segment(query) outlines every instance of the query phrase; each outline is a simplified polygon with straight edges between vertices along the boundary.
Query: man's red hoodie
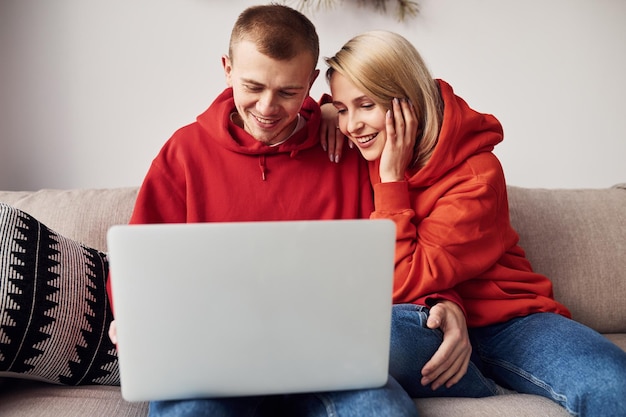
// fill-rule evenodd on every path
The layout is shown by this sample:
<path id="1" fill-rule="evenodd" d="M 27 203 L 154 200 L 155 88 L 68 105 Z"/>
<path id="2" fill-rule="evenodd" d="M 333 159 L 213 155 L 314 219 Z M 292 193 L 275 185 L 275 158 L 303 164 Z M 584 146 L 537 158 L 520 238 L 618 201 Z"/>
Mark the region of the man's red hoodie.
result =
<path id="1" fill-rule="evenodd" d="M 236 111 L 231 88 L 220 94 L 207 110 L 199 116 L 195 122 L 176 131 L 155 158 L 141 186 L 130 222 L 131 224 L 292 220 L 346 219 L 367 218 L 373 210 L 373 200 L 367 164 L 356 150 L 345 150 L 340 163 L 332 163 L 319 143 L 319 128 L 321 115 L 319 105 L 308 96 L 299 115 L 306 120 L 306 125 L 285 142 L 273 147 L 265 145 L 231 122 L 231 114 Z M 281 248 L 276 248 L 277 263 L 280 258 Z"/>

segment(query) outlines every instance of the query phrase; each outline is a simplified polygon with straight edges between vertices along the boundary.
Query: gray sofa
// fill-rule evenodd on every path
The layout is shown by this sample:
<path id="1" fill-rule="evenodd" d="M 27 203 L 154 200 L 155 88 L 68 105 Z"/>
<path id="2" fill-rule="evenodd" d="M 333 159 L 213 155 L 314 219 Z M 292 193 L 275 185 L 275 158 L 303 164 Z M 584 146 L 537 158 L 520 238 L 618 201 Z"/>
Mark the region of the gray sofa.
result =
<path id="1" fill-rule="evenodd" d="M 626 236 L 626 183 L 605 189 L 536 189 L 508 187 L 512 223 L 520 235 L 521 243 L 536 270 L 547 275 L 554 282 L 555 297 L 569 307 L 575 319 L 595 329 L 626 351 Z M 27 212 L 60 234 L 106 252 L 105 234 L 110 225 L 127 223 L 135 200 L 137 188 L 118 188 L 114 189 L 44 190 L 34 192 L 18 192 L 0 191 L 0 201 Z M 119 387 L 94 385 L 80 386 L 64 386 L 22 379 L 0 378 L 0 415 L 4 417 L 87 416 L 146 416 L 148 406 L 143 403 L 128 403 L 121 398 Z M 422 417 L 451 416 L 567 416 L 564 409 L 541 397 L 510 392 L 496 397 L 477 399 L 444 398 L 415 400 Z"/>

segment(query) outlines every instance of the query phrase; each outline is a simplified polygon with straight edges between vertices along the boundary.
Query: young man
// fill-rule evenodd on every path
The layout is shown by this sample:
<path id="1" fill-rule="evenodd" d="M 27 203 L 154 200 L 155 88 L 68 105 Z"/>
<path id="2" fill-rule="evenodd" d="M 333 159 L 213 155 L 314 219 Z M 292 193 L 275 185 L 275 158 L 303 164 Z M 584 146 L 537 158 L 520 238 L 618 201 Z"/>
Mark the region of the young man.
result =
<path id="1" fill-rule="evenodd" d="M 357 152 L 345 152 L 340 163 L 332 163 L 319 144 L 320 108 L 308 93 L 319 72 L 316 68 L 319 52 L 319 41 L 313 24 L 299 12 L 282 5 L 251 6 L 240 15 L 232 31 L 228 55 L 222 61 L 228 86 L 195 122 L 178 130 L 163 147 L 151 166 L 139 192 L 130 223 L 214 222 L 367 218 L 374 207 L 366 164 Z M 387 385 L 379 389 L 276 396 L 155 402 L 150 404 L 150 416 L 250 416 L 273 415 L 324 416 L 417 416 L 413 402 L 392 377 Z M 280 262 L 281 248 L 276 247 L 276 261 Z"/>

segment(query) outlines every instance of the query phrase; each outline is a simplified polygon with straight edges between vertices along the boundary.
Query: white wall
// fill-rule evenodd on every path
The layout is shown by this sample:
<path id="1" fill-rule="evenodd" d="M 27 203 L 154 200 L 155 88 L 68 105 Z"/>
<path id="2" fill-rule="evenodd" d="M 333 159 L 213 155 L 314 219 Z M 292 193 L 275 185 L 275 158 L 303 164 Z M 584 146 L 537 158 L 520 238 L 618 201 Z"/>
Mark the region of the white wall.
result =
<path id="1" fill-rule="evenodd" d="M 0 13 L 0 189 L 78 188 L 138 185 L 159 148 L 175 129 L 194 120 L 225 86 L 219 57 L 226 52 L 230 29 L 239 12 L 258 1 L 232 0 L 226 2 L 210 0 L 1 0 Z M 381 15 L 357 5 L 357 0 L 335 0 L 335 9 L 306 12 L 319 29 L 323 56 L 330 56 L 350 37 L 364 30 L 382 28 L 396 31 L 412 39 L 437 77 L 447 79 L 474 109 L 495 114 L 504 125 L 505 141 L 496 148 L 510 184 L 537 187 L 603 187 L 626 181 L 626 128 L 622 98 L 626 95 L 626 3 L 622 0 L 470 0 L 422 0 L 420 17 L 401 23 L 391 14 Z M 322 76 L 314 85 L 313 97 L 329 90 Z"/>

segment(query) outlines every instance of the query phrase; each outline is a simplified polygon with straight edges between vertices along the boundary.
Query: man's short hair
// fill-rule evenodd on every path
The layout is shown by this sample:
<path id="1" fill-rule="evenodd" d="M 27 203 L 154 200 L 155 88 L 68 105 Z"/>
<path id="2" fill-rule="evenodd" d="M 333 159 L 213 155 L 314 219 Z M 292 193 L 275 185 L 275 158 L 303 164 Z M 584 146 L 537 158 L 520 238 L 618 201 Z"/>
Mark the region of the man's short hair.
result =
<path id="1" fill-rule="evenodd" d="M 288 60 L 303 52 L 309 52 L 313 59 L 313 65 L 316 66 L 319 56 L 319 39 L 314 25 L 308 18 L 298 11 L 287 6 L 276 4 L 251 6 L 240 14 L 232 30 L 229 47 L 230 60 L 234 60 L 233 53 L 234 45 L 243 40 L 247 40 L 253 42 L 261 53 L 271 58 L 279 60 Z"/>

